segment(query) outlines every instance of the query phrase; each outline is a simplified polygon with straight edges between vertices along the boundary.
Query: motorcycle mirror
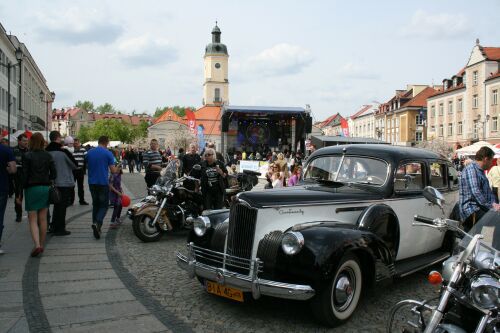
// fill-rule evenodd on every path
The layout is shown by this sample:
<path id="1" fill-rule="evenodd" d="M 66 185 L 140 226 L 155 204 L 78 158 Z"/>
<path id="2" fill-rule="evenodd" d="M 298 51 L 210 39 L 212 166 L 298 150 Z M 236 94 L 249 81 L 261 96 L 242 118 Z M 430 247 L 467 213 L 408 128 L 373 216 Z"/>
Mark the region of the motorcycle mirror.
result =
<path id="1" fill-rule="evenodd" d="M 193 167 L 194 170 L 199 171 L 201 170 L 201 165 L 197 164 L 196 163 Z"/>
<path id="2" fill-rule="evenodd" d="M 445 201 L 444 197 L 438 190 L 431 186 L 428 186 L 424 188 L 423 193 L 424 197 L 430 202 L 434 204 L 440 206 L 438 207 L 443 208 Z"/>

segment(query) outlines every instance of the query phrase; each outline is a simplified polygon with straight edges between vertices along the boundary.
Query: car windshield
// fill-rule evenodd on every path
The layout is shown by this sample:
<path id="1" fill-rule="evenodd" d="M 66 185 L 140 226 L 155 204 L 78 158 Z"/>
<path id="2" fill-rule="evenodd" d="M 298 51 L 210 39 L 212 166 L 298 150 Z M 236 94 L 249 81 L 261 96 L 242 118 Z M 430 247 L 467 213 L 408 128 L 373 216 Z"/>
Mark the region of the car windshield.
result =
<path id="1" fill-rule="evenodd" d="M 323 156 L 312 160 L 307 166 L 305 170 L 303 180 L 312 180 L 330 182 L 353 183 L 359 183 L 377 185 L 381 185 L 385 183 L 388 174 L 387 170 L 388 164 L 384 161 L 372 158 L 355 156 Z"/>

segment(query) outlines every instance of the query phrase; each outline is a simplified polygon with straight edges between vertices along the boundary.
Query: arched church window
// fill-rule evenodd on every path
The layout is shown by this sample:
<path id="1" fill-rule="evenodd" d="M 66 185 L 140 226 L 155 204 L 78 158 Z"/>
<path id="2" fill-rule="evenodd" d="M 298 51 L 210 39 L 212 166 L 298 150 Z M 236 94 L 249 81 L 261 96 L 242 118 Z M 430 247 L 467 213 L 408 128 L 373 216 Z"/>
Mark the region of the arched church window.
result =
<path id="1" fill-rule="evenodd" d="M 215 102 L 220 102 L 220 88 L 215 88 L 214 94 L 214 98 Z"/>

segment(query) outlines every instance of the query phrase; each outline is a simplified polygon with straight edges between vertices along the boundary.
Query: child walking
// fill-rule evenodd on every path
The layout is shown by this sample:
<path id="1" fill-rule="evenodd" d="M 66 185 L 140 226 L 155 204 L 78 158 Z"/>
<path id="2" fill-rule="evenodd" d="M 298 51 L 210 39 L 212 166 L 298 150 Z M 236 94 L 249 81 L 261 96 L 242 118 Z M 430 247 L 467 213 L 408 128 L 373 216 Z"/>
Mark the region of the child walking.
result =
<path id="1" fill-rule="evenodd" d="M 116 173 L 112 173 L 109 178 L 110 200 L 111 203 L 114 207 L 111 220 L 110 228 L 117 228 L 122 222 L 120 218 L 122 209 L 122 201 L 121 196 L 122 198 L 123 193 L 121 185 L 121 177 L 123 173 L 122 168 L 119 164 Z"/>

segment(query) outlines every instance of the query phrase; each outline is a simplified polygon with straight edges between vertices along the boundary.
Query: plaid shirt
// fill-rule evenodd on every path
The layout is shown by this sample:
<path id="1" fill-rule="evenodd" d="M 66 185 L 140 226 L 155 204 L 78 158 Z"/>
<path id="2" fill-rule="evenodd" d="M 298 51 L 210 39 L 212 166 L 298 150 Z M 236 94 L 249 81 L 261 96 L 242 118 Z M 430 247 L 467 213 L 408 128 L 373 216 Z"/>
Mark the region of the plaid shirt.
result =
<path id="1" fill-rule="evenodd" d="M 493 203 L 495 203 L 495 199 L 484 172 L 475 161 L 469 164 L 461 173 L 459 190 L 460 214 L 463 220 L 467 219 L 471 215 L 481 209 L 488 210 L 492 208 Z"/>

